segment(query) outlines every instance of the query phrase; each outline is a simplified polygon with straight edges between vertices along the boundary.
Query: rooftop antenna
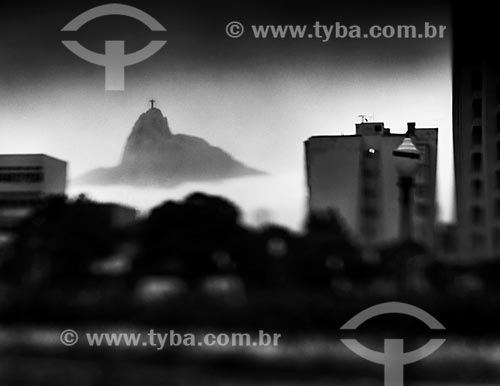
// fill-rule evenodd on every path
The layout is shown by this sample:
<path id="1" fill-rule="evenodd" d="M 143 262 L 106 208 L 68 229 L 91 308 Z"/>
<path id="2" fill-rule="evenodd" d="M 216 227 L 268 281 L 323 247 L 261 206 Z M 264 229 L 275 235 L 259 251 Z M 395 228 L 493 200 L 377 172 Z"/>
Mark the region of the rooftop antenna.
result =
<path id="1" fill-rule="evenodd" d="M 363 123 L 368 122 L 367 115 L 365 114 L 361 114 L 357 116 L 361 118 L 361 123 Z"/>

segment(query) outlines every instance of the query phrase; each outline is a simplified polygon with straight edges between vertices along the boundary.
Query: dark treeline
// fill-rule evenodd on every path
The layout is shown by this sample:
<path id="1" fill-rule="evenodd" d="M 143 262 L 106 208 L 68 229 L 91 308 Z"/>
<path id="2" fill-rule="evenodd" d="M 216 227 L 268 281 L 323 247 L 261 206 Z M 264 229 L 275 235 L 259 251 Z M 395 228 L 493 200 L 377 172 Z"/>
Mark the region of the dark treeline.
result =
<path id="1" fill-rule="evenodd" d="M 153 209 L 148 216 L 134 221 L 133 211 L 116 205 L 95 203 L 83 197 L 73 200 L 61 196 L 48 199 L 20 225 L 12 242 L 0 252 L 1 315 L 3 321 L 48 322 L 73 320 L 82 322 L 117 321 L 243 327 L 284 326 L 291 328 L 337 329 L 340 322 L 367 306 L 384 301 L 406 301 L 436 313 L 446 325 L 447 320 L 457 329 L 476 330 L 467 315 L 481 315 L 481 332 L 498 326 L 500 263 L 491 262 L 465 266 L 452 265 L 438 260 L 432 252 L 415 242 L 396 243 L 375 249 L 360 248 L 350 236 L 335 211 L 311 215 L 306 220 L 303 232 L 294 232 L 284 227 L 272 224 L 256 228 L 243 224 L 240 211 L 233 203 L 221 197 L 195 193 L 178 202 L 168 201 Z"/>

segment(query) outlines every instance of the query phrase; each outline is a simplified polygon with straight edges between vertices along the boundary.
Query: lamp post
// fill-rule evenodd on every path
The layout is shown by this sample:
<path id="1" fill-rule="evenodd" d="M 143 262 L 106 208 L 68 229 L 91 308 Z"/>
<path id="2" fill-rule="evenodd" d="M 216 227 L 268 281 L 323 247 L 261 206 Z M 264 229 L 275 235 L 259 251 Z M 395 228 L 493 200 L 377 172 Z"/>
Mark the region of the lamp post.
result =
<path id="1" fill-rule="evenodd" d="M 398 184 L 400 191 L 400 236 L 403 242 L 411 239 L 412 235 L 411 229 L 412 225 L 411 211 L 412 199 L 412 191 L 414 184 L 414 177 L 418 168 L 420 157 L 420 153 L 411 139 L 408 131 L 403 141 L 393 152 L 396 162 L 396 168 L 399 175 Z"/>

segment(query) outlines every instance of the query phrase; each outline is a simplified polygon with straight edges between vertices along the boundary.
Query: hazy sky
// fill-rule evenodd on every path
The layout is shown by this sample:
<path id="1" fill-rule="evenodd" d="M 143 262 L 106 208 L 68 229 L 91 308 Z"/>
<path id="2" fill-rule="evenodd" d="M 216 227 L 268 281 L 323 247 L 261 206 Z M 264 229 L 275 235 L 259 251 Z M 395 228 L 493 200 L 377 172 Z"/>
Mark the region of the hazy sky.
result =
<path id="1" fill-rule="evenodd" d="M 139 22 L 125 17 L 105 17 L 89 23 L 76 33 L 59 32 L 65 24 L 82 12 L 105 1 L 61 5 L 23 3 L 22 9 L 14 6 L 0 16 L 0 153 L 44 152 L 70 162 L 70 176 L 76 176 L 94 167 L 114 165 L 119 161 L 125 140 L 139 114 L 148 108 L 148 99 L 155 97 L 158 106 L 168 118 L 173 132 L 201 136 L 251 166 L 268 171 L 278 177 L 296 174 L 299 193 L 293 192 L 292 206 L 305 195 L 303 141 L 312 135 L 352 133 L 359 114 L 375 115 L 376 121 L 382 121 L 395 132 L 404 132 L 408 121 L 415 121 L 418 127 L 439 127 L 439 201 L 442 219 L 450 219 L 452 212 L 452 172 L 450 25 L 445 39 L 425 40 L 412 39 L 400 40 L 332 40 L 326 43 L 313 40 L 257 40 L 247 35 L 237 40 L 225 36 L 225 24 L 236 19 L 244 24 L 312 24 L 317 20 L 325 24 L 335 23 L 367 25 L 374 24 L 449 24 L 446 6 L 426 4 L 408 5 L 350 2 L 342 6 L 315 2 L 276 1 L 272 4 L 252 1 L 245 5 L 228 2 L 171 2 L 161 5 L 146 1 L 136 5 L 157 19 L 168 31 L 160 36 L 168 41 L 165 47 L 150 59 L 126 69 L 126 89 L 122 92 L 105 92 L 104 87 L 104 69 L 76 57 L 61 44 L 61 40 L 71 38 L 92 50 L 103 52 L 104 40 L 126 40 L 126 51 L 135 51 L 160 34 L 151 32 Z"/>

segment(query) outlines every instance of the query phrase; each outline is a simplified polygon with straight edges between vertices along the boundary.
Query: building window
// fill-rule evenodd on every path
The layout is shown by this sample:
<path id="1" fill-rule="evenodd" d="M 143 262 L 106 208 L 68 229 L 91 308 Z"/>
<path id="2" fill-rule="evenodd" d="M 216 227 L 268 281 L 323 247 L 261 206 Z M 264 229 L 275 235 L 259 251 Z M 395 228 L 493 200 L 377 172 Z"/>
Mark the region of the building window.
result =
<path id="1" fill-rule="evenodd" d="M 364 168 L 363 171 L 363 176 L 365 179 L 369 179 L 376 178 L 379 176 L 379 172 L 377 169 L 371 168 Z"/>
<path id="2" fill-rule="evenodd" d="M 37 183 L 43 181 L 43 173 L 39 172 L 24 172 L 26 173 L 18 172 L 2 172 L 0 175 L 0 183 Z"/>
<path id="3" fill-rule="evenodd" d="M 427 184 L 430 178 L 430 168 L 428 164 L 420 164 L 418 168 L 416 178 L 416 182 L 419 184 Z"/>
<path id="4" fill-rule="evenodd" d="M 0 166 L 0 172 L 7 171 L 41 171 L 43 168 L 40 166 Z"/>
<path id="5" fill-rule="evenodd" d="M 380 133 L 382 130 L 382 126 L 380 125 L 375 125 L 375 132 Z"/>
<path id="6" fill-rule="evenodd" d="M 366 240 L 370 240 L 375 238 L 377 234 L 377 230 L 375 226 L 371 224 L 369 225 L 364 225 L 362 229 L 362 231 L 363 235 Z"/>
<path id="7" fill-rule="evenodd" d="M 415 189 L 416 195 L 420 197 L 426 197 L 429 193 L 429 188 L 427 185 L 423 184 L 418 184 Z"/>
<path id="8" fill-rule="evenodd" d="M 370 206 L 364 206 L 361 211 L 363 216 L 367 218 L 374 218 L 378 217 L 378 210 L 376 207 Z"/>
<path id="9" fill-rule="evenodd" d="M 482 141 L 482 126 L 476 125 L 472 127 L 472 144 L 475 145 L 481 145 Z"/>
<path id="10" fill-rule="evenodd" d="M 429 216 L 430 212 L 430 210 L 429 205 L 421 203 L 420 203 L 416 205 L 416 214 L 421 217 L 424 217 Z"/>
<path id="11" fill-rule="evenodd" d="M 473 114 L 474 118 L 480 118 L 482 115 L 482 100 L 480 99 L 474 99 L 472 102 L 472 106 Z"/>
<path id="12" fill-rule="evenodd" d="M 480 172 L 482 169 L 482 154 L 480 153 L 473 153 L 471 159 L 471 170 L 474 172 Z"/>
<path id="13" fill-rule="evenodd" d="M 474 249 L 483 249 L 485 245 L 484 235 L 477 233 L 472 233 L 471 236 L 471 244 Z"/>
<path id="14" fill-rule="evenodd" d="M 471 209 L 471 221 L 472 221 L 474 225 L 482 225 L 484 222 L 484 211 L 481 207 L 477 206 L 473 206 Z"/>
<path id="15" fill-rule="evenodd" d="M 480 71 L 474 71 L 472 74 L 471 79 L 471 83 L 472 91 L 481 91 L 482 87 L 482 75 Z"/>
<path id="16" fill-rule="evenodd" d="M 365 157 L 369 159 L 374 159 L 372 158 L 378 157 L 379 153 L 378 153 L 377 149 L 373 148 L 374 147 L 370 147 L 365 150 Z"/>
<path id="17" fill-rule="evenodd" d="M 424 225 L 419 225 L 417 228 L 417 236 L 418 234 L 419 238 L 426 239 L 427 237 L 428 231 L 428 227 Z"/>
<path id="18" fill-rule="evenodd" d="M 420 159 L 421 163 L 427 163 L 429 159 L 429 145 L 423 144 L 418 144 L 416 145 L 420 153 Z"/>
<path id="19" fill-rule="evenodd" d="M 492 234 L 493 247 L 497 252 L 500 246 L 500 229 L 496 227 L 494 229 L 493 227 Z"/>
<path id="20" fill-rule="evenodd" d="M 362 191 L 363 193 L 364 199 L 373 199 L 377 197 L 377 193 L 375 189 L 371 187 L 365 186 Z"/>
<path id="21" fill-rule="evenodd" d="M 483 194 L 483 184 L 481 180 L 480 180 L 477 179 L 472 181 L 472 193 L 475 198 L 480 198 Z"/>

